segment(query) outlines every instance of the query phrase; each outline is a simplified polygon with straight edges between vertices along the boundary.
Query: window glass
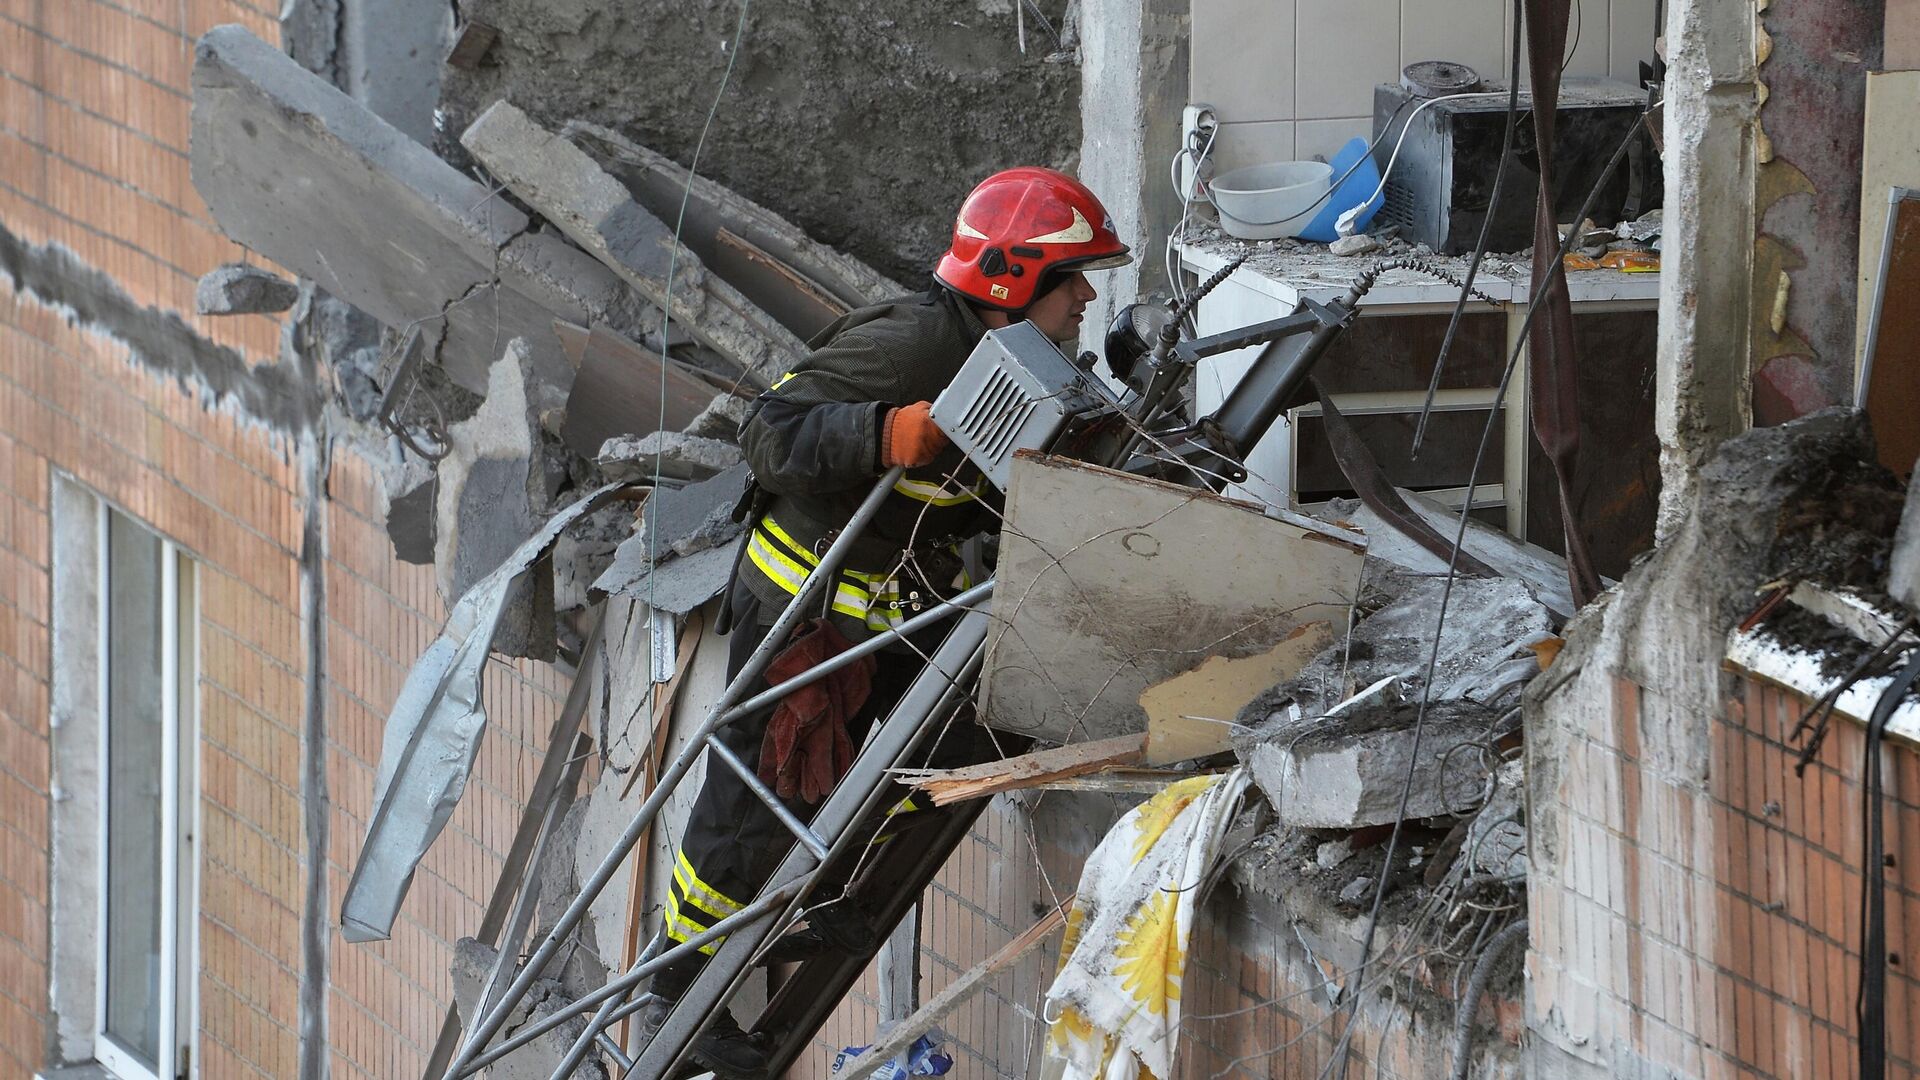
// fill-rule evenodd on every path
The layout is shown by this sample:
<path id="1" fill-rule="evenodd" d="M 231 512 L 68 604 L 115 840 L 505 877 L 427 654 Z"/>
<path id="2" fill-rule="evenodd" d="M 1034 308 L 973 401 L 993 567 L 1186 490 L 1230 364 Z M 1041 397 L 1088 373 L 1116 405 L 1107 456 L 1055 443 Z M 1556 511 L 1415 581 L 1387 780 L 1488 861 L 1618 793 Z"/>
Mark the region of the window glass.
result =
<path id="1" fill-rule="evenodd" d="M 160 1059 L 160 1006 L 162 973 L 161 896 L 167 869 L 163 864 L 163 801 L 166 693 L 162 675 L 163 555 L 160 538 L 117 512 L 109 512 L 106 573 L 107 655 L 105 751 L 106 830 L 103 1025 L 106 1034 L 127 1052 L 154 1069 Z"/>

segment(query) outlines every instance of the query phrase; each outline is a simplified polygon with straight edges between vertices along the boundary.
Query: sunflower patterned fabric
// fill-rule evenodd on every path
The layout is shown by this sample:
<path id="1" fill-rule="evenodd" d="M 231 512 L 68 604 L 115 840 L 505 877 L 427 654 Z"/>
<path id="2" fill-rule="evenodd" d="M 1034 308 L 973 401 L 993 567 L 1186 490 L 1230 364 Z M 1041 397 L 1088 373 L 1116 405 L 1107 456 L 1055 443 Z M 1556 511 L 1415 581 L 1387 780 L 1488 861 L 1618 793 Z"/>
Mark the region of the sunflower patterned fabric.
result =
<path id="1" fill-rule="evenodd" d="M 1194 777 L 1172 783 L 1117 822 L 1086 861 L 1075 902 L 1068 914 L 1061 966 L 1047 996 L 1047 1014 L 1051 1021 L 1042 1075 L 1050 1080 L 1130 1080 L 1170 1076 L 1178 1037 L 1182 983 L 1200 885 L 1217 855 L 1221 839 L 1249 781 L 1245 768 L 1223 774 Z"/>

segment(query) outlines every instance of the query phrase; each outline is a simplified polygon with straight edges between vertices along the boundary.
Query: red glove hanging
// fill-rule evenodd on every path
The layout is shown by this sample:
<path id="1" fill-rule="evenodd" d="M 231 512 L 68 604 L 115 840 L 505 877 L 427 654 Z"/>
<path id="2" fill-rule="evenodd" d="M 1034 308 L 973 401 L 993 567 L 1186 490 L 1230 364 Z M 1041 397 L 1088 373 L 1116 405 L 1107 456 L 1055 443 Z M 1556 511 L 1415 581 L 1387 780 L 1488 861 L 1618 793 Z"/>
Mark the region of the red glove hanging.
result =
<path id="1" fill-rule="evenodd" d="M 777 705 L 764 736 L 757 773 L 782 799 L 798 798 L 809 805 L 822 801 L 851 766 L 853 754 L 847 726 L 868 698 L 876 662 L 871 654 L 785 696 Z M 767 665 L 766 680 L 776 685 L 799 675 L 851 647 L 847 638 L 827 619 L 815 619 Z"/>

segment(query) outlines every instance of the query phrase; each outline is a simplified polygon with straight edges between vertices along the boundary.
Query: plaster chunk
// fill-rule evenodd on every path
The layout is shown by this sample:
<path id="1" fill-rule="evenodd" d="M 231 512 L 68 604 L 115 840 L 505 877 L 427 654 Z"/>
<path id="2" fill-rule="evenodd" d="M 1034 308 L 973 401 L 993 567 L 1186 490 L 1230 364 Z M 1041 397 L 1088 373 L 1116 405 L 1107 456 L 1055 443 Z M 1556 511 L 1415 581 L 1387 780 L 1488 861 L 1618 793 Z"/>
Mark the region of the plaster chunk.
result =
<path id="1" fill-rule="evenodd" d="M 196 308 L 200 315 L 219 315 L 276 313 L 289 309 L 299 297 L 298 286 L 259 267 L 241 263 L 229 263 L 208 272 L 200 278 L 196 290 Z"/>
<path id="2" fill-rule="evenodd" d="M 1414 736 L 1417 702 L 1357 708 L 1331 717 L 1282 718 L 1240 738 L 1238 752 L 1288 828 L 1355 829 L 1397 821 L 1411 762 L 1415 762 L 1404 817 L 1435 817 L 1455 811 L 1479 789 L 1480 756 L 1462 748 L 1485 739 L 1492 717 L 1480 706 L 1462 702 L 1430 702 L 1416 750 Z"/>

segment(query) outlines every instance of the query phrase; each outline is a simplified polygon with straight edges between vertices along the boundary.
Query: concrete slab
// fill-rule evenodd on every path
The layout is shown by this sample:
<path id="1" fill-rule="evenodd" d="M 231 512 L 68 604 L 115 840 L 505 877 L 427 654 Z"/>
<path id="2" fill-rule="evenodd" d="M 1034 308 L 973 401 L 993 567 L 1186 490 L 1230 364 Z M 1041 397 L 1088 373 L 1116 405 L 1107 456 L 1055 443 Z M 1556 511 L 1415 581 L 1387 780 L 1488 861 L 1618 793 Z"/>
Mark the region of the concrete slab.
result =
<path id="1" fill-rule="evenodd" d="M 642 512 L 644 534 L 657 540 L 661 553 L 685 555 L 724 543 L 744 531 L 744 524 L 731 519 L 752 472 L 743 461 L 712 478 L 680 489 L 655 491 L 648 499 Z"/>
<path id="2" fill-rule="evenodd" d="M 192 175 L 197 189 L 225 234 L 395 328 L 422 325 L 448 373 L 469 391 L 484 392 L 489 367 L 505 341 L 518 336 L 527 341 L 540 378 L 564 390 L 573 373 L 550 326 L 556 317 L 576 323 L 605 322 L 624 332 L 639 327 L 644 306 L 609 270 L 557 237 L 528 232 L 529 218 L 276 48 L 235 25 L 212 29 L 198 42 L 193 79 Z"/>
<path id="3" fill-rule="evenodd" d="M 1419 697 L 1435 635 L 1444 580 L 1436 578 L 1415 578 L 1398 598 L 1361 621 L 1345 642 L 1318 656 L 1294 678 L 1252 702 L 1242 720 L 1257 723 L 1264 707 L 1269 715 L 1287 701 L 1296 704 L 1304 716 L 1327 715 L 1358 688 L 1388 677 L 1397 677 L 1409 699 Z M 1444 698 L 1453 690 L 1462 695 L 1481 685 L 1483 677 L 1520 652 L 1537 672 L 1537 662 L 1520 644 L 1545 634 L 1549 615 L 1524 584 L 1511 579 L 1460 579 L 1454 583 L 1434 665 L 1433 697 Z"/>
<path id="4" fill-rule="evenodd" d="M 634 201 L 627 189 L 573 143 L 541 128 L 510 102 L 500 101 L 488 108 L 461 136 L 461 144 L 515 193 L 579 245 L 602 260 L 633 288 L 703 343 L 767 385 L 807 351 L 798 337 L 720 278 L 708 273 L 700 258 L 682 245 L 676 249 L 672 228 Z"/>
<path id="5" fill-rule="evenodd" d="M 1022 454 L 1013 464 L 995 600 L 996 628 L 989 640 L 982 713 L 988 724 L 1063 743 L 1135 733 L 1146 729 L 1139 696 L 1149 687 L 1212 656 L 1241 657 L 1270 649 L 1298 626 L 1318 621 L 1344 627 L 1364 557 L 1358 548 L 1264 515 L 1257 506 L 1063 459 Z"/>
<path id="6" fill-rule="evenodd" d="M 1405 817 L 1436 817 L 1472 805 L 1481 789 L 1485 765 L 1468 746 L 1483 740 L 1494 717 L 1484 708 L 1465 702 L 1430 702 L 1416 751 L 1413 735 L 1418 703 L 1375 704 L 1347 711 L 1334 718 L 1307 716 L 1277 720 L 1237 740 L 1237 752 L 1275 808 L 1279 820 L 1291 828 L 1356 829 L 1397 820 L 1411 762 L 1416 762 Z"/>
<path id="7" fill-rule="evenodd" d="M 652 482 L 657 476 L 664 481 L 681 483 L 708 479 L 744 461 L 740 448 L 729 442 L 677 432 L 659 431 L 638 438 L 625 436 L 608 439 L 600 449 L 597 462 L 610 481 Z"/>
<path id="8" fill-rule="evenodd" d="M 742 541 L 738 540 L 661 562 L 657 569 L 650 569 L 645 535 L 637 535 L 621 546 L 613 565 L 594 585 L 595 593 L 625 596 L 651 605 L 654 610 L 683 615 L 717 596 L 727 586 Z"/>
<path id="9" fill-rule="evenodd" d="M 513 339 L 494 367 L 483 406 L 470 418 L 449 428 L 450 449 L 437 471 L 434 562 L 442 595 L 449 605 L 494 569 L 546 523 L 550 491 L 538 433 L 537 406 L 528 397 L 536 376 L 531 352 L 520 339 Z M 510 591 L 493 646 L 507 655 L 552 659 L 554 652 L 552 561 L 542 560 Z"/>

